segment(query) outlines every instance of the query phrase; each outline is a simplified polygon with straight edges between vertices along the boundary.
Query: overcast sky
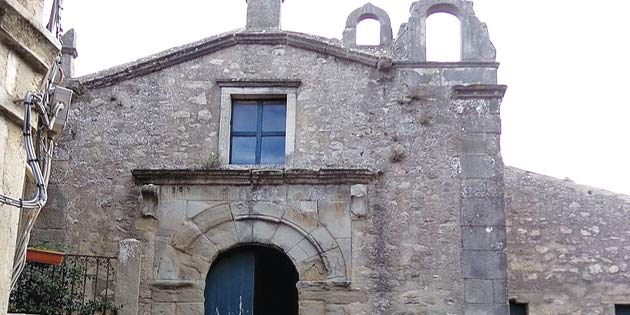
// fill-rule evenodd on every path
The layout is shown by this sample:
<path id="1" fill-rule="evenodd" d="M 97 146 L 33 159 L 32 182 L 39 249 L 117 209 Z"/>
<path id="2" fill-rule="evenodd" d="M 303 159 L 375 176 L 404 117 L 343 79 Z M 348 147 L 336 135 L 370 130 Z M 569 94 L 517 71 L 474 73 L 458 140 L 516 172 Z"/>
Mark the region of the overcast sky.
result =
<path id="1" fill-rule="evenodd" d="M 626 13 L 630 7 L 630 1 L 616 0 L 600 0 L 596 2 L 580 0 L 476 0 L 474 5 L 478 17 L 487 24 L 500 61 L 499 82 L 509 86 L 502 108 L 503 133 L 502 138 L 502 151 L 505 164 L 561 178 L 568 177 L 576 182 L 623 193 L 630 194 L 630 151 L 627 140 L 630 135 L 630 96 L 624 92 L 630 89 L 628 75 L 630 71 L 630 46 L 627 39 L 630 26 Z M 76 63 L 77 75 L 85 75 L 180 45 L 244 26 L 246 13 L 246 0 L 112 0 L 104 1 L 64 0 L 62 23 L 64 29 L 75 28 L 79 38 L 79 57 Z M 341 37 L 347 15 L 366 1 L 360 0 L 284 0 L 282 25 L 283 29 L 336 38 Z M 371 0 L 375 4 L 390 13 L 395 36 L 400 24 L 407 21 L 412 0 Z"/>

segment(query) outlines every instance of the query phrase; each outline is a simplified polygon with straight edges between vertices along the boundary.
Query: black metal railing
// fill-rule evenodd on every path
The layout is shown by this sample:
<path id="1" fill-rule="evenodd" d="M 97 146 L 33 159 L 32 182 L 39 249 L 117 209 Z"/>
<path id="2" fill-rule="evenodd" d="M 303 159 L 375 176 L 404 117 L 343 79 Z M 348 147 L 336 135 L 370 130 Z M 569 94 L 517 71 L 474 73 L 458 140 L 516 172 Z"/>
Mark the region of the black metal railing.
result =
<path id="1" fill-rule="evenodd" d="M 16 289 L 11 293 L 10 304 L 10 312 L 49 315 L 65 314 L 78 315 L 105 314 L 116 314 L 118 308 L 115 303 L 114 289 L 113 284 L 116 258 L 103 256 L 71 255 L 65 255 L 63 263 L 58 266 L 27 262 Z"/>

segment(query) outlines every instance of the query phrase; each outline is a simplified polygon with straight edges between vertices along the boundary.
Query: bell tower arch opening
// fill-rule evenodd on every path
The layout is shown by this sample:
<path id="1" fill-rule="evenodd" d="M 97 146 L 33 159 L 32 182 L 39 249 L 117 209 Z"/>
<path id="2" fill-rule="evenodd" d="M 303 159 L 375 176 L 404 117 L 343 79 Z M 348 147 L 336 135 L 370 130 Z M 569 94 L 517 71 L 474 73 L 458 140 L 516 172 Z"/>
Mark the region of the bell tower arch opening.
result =
<path id="1" fill-rule="evenodd" d="M 229 250 L 219 255 L 212 264 L 206 280 L 205 297 L 205 315 L 237 314 L 248 315 L 272 315 L 276 314 L 291 315 L 298 315 L 298 294 L 296 285 L 298 281 L 298 272 L 289 257 L 276 248 L 260 245 L 244 245 Z"/>

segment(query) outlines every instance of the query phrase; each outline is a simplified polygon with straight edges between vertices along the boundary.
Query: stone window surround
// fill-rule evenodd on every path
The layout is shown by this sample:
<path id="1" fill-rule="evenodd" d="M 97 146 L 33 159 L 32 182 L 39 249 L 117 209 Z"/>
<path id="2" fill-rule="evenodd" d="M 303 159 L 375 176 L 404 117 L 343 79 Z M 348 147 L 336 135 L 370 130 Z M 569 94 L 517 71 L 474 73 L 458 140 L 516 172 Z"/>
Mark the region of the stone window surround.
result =
<path id="1" fill-rule="evenodd" d="M 286 97 L 286 125 L 285 148 L 285 162 L 283 167 L 288 168 L 292 167 L 294 163 L 293 159 L 293 155 L 295 147 L 296 115 L 297 101 L 297 89 L 301 83 L 300 81 L 282 80 L 253 80 L 249 81 L 233 80 L 216 80 L 221 90 L 219 141 L 219 145 L 218 149 L 220 165 L 224 167 L 244 167 L 240 166 L 230 165 L 229 161 L 230 155 L 230 137 L 231 127 L 232 101 L 235 99 L 258 99 L 274 97 Z M 259 167 L 262 165 L 255 165 Z"/>

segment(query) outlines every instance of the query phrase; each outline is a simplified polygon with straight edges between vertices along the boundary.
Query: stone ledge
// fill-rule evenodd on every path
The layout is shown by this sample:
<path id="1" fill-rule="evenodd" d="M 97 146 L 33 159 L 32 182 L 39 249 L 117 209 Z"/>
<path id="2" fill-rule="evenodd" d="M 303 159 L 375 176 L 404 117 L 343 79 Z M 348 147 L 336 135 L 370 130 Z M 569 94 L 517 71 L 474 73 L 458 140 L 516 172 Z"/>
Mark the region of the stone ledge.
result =
<path id="1" fill-rule="evenodd" d="M 473 62 L 469 61 L 453 62 L 434 62 L 400 61 L 394 61 L 392 65 L 396 68 L 479 68 L 498 69 L 500 64 L 496 62 Z"/>
<path id="2" fill-rule="evenodd" d="M 164 289 L 172 289 L 170 290 L 188 287 L 194 287 L 195 285 L 195 281 L 193 280 L 156 280 L 149 283 L 150 286 L 155 288 Z"/>
<path id="3" fill-rule="evenodd" d="M 302 85 L 302 80 L 276 79 L 217 79 L 216 82 L 219 87 L 251 88 L 269 88 L 280 87 L 297 88 Z"/>
<path id="4" fill-rule="evenodd" d="M 198 170 L 183 169 L 179 170 L 161 170 L 137 169 L 131 171 L 136 183 L 142 185 L 148 184 L 161 185 L 272 185 L 299 184 L 320 185 L 359 184 L 368 184 L 376 178 L 380 173 L 365 169 L 321 169 L 317 170 L 299 169 L 232 169 Z"/>
<path id="5" fill-rule="evenodd" d="M 52 34 L 31 17 L 21 5 L 14 0 L 0 0 L 0 40 L 16 51 L 29 65 L 37 71 L 43 73 L 47 72 L 49 68 L 55 60 L 61 49 L 61 44 L 56 40 Z"/>
<path id="6" fill-rule="evenodd" d="M 507 85 L 494 85 L 477 84 L 473 85 L 459 85 L 453 87 L 453 98 L 459 99 L 478 98 L 503 98 L 507 89 Z"/>

